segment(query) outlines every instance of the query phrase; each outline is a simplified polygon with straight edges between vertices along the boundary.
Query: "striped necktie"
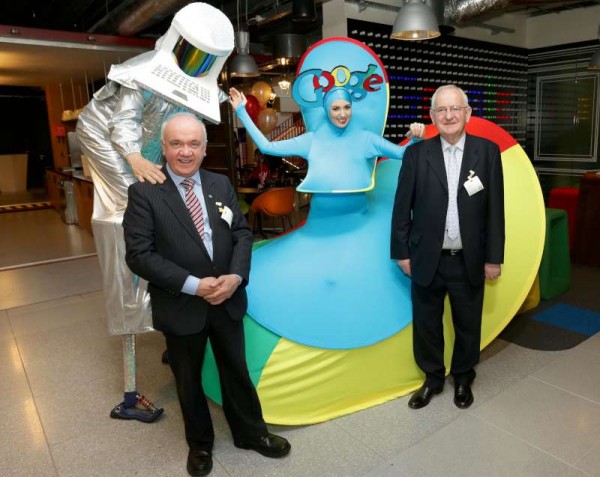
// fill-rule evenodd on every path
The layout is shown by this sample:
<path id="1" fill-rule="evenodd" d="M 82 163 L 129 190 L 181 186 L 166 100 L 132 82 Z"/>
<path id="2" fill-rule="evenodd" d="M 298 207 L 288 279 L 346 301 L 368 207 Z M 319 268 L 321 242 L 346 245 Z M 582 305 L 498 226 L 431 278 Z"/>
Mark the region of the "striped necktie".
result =
<path id="1" fill-rule="evenodd" d="M 452 240 L 456 240 L 459 235 L 459 224 L 457 204 L 458 179 L 459 174 L 458 172 L 456 152 L 457 148 L 456 146 L 451 146 L 446 150 L 449 152 L 448 163 L 448 183 L 449 199 L 446 223 L 448 237 Z"/>
<path id="2" fill-rule="evenodd" d="M 201 238 L 204 239 L 204 218 L 201 204 L 193 189 L 195 184 L 195 180 L 191 178 L 186 178 L 180 183 L 185 189 L 185 202 L 197 230 Z"/>

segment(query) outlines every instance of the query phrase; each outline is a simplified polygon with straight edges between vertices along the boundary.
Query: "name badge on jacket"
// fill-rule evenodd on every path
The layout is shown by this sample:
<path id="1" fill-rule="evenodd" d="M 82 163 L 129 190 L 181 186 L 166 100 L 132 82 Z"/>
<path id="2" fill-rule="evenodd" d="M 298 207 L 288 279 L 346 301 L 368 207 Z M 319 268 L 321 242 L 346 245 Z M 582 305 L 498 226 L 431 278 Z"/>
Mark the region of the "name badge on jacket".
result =
<path id="1" fill-rule="evenodd" d="M 471 196 L 484 189 L 484 187 L 481 181 L 478 176 L 475 176 L 475 172 L 471 169 L 467 181 L 465 181 L 464 186 L 469 196 Z"/>

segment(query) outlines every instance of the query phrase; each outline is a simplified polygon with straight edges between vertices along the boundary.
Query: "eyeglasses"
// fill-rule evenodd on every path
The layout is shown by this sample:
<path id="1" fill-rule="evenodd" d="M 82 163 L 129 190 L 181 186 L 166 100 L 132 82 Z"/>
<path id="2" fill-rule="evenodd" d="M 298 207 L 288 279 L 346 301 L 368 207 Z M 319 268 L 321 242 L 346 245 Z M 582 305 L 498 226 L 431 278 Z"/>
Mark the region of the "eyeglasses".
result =
<path id="1" fill-rule="evenodd" d="M 433 114 L 437 116 L 444 116 L 450 113 L 450 115 L 454 116 L 458 114 L 460 112 L 469 108 L 469 106 L 451 106 L 449 107 L 440 107 L 432 110 Z"/>

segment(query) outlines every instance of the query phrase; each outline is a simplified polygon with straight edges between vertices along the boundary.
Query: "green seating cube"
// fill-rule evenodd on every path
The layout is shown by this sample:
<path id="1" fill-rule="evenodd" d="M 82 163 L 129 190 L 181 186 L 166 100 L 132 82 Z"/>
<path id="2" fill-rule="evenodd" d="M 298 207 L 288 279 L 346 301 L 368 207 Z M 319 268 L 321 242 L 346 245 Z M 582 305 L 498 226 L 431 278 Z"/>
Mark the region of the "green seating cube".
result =
<path id="1" fill-rule="evenodd" d="M 565 210 L 560 209 L 546 208 L 546 233 L 544 249 L 539 271 L 540 291 L 541 298 L 547 300 L 565 292 L 569 289 L 571 281 L 571 272 L 569 242 L 569 232 L 568 216 Z"/>

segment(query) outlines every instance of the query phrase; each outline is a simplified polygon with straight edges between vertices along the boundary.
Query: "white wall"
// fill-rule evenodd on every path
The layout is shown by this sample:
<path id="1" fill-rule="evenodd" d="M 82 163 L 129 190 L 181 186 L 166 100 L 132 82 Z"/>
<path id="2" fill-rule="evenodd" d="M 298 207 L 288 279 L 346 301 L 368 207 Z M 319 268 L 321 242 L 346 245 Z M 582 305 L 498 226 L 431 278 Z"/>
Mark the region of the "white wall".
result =
<path id="1" fill-rule="evenodd" d="M 347 25 L 344 0 L 329 0 L 322 4 L 323 16 L 323 20 L 322 33 L 324 38 L 339 36 L 347 36 Z"/>
<path id="2" fill-rule="evenodd" d="M 555 14 L 550 14 L 527 19 L 527 42 L 526 47 L 531 49 L 591 40 L 598 39 L 598 30 L 600 22 L 600 5 L 584 8 L 573 10 L 568 10 Z"/>

